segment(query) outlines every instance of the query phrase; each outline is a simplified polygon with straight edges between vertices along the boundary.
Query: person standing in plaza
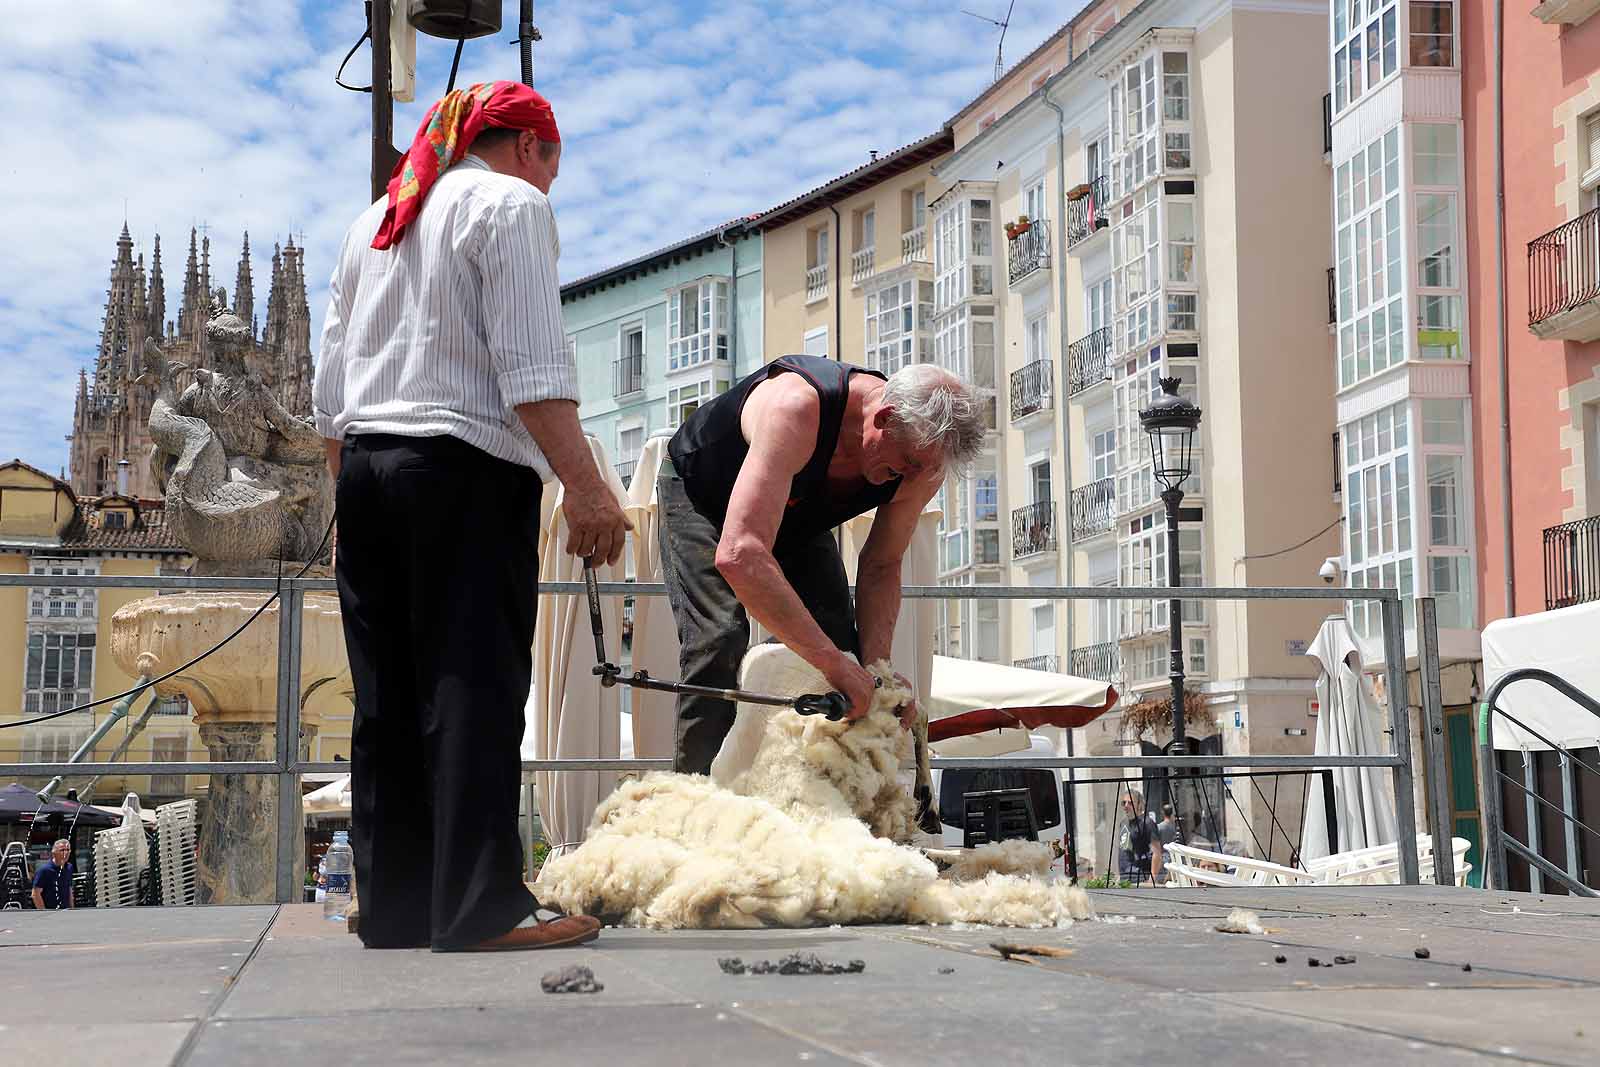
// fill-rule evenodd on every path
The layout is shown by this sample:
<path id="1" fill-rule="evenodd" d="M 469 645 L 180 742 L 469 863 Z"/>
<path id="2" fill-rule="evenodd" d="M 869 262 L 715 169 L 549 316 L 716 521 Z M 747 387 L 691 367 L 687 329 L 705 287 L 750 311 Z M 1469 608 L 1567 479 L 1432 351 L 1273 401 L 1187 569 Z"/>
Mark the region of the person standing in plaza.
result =
<path id="1" fill-rule="evenodd" d="M 32 879 L 32 899 L 34 908 L 41 910 L 70 909 L 74 907 L 73 878 L 75 867 L 70 861 L 71 849 L 70 842 L 65 838 L 54 841 L 50 860 L 39 865 Z"/>
<path id="2" fill-rule="evenodd" d="M 431 946 L 435 951 L 538 948 L 592 940 L 600 924 L 586 915 L 543 920 L 522 878 L 523 856 L 517 823 L 523 712 L 531 678 L 542 482 L 553 476 L 564 484 L 568 552 L 604 563 L 619 559 L 629 525 L 593 460 L 577 419 L 578 379 L 560 315 L 555 220 L 547 195 L 559 169 L 562 145 L 551 107 L 541 95 L 519 83 L 498 81 L 451 92 L 432 107 L 387 189 L 348 229 L 333 276 L 314 393 L 315 418 L 336 483 L 338 548 L 335 566 L 355 692 L 352 744 L 352 833 L 360 908 L 358 932 L 367 948 Z"/>

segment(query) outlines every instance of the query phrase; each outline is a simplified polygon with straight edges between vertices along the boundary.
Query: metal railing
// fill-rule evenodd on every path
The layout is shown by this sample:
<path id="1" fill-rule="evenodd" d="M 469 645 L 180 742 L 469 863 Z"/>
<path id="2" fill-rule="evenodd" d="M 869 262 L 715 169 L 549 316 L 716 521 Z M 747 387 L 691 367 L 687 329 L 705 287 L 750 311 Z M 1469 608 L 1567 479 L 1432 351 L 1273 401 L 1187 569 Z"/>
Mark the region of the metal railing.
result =
<path id="1" fill-rule="evenodd" d="M 1325 155 L 1331 154 L 1333 146 L 1332 130 L 1333 108 L 1333 98 L 1331 93 L 1325 93 L 1323 99 L 1323 151 Z"/>
<path id="2" fill-rule="evenodd" d="M 1336 324 L 1338 320 L 1337 291 L 1336 268 L 1328 267 L 1326 273 L 1327 278 L 1328 324 Z"/>
<path id="3" fill-rule="evenodd" d="M 929 262 L 926 249 L 926 234 L 925 227 L 919 227 L 901 234 L 901 263 L 905 264 L 921 262 Z"/>
<path id="4" fill-rule="evenodd" d="M 1010 419 L 1014 422 L 1037 412 L 1049 409 L 1052 405 L 1053 368 L 1051 359 L 1035 360 L 1010 374 Z"/>
<path id="5" fill-rule="evenodd" d="M 828 282 L 828 267 L 826 263 L 806 269 L 806 301 L 819 300 L 827 294 Z"/>
<path id="6" fill-rule="evenodd" d="M 1068 673 L 1080 677 L 1109 682 L 1119 681 L 1121 677 L 1120 642 L 1114 640 L 1072 649 L 1070 656 L 1070 664 Z"/>
<path id="7" fill-rule="evenodd" d="M 1112 530 L 1115 524 L 1117 513 L 1115 478 L 1105 477 L 1074 488 L 1071 495 L 1071 515 L 1074 541 Z"/>
<path id="8" fill-rule="evenodd" d="M 1008 238 L 1008 281 L 1013 286 L 1038 271 L 1049 266 L 1049 240 L 1047 220 L 1041 218 L 1029 221 L 1021 232 Z"/>
<path id="9" fill-rule="evenodd" d="M 644 384 L 644 358 L 642 354 L 625 356 L 613 362 L 614 374 L 613 397 L 619 397 L 642 391 Z"/>
<path id="10" fill-rule="evenodd" d="M 1529 324 L 1533 326 L 1600 297 L 1600 209 L 1595 207 L 1528 243 L 1529 295 Z"/>
<path id="11" fill-rule="evenodd" d="M 1018 559 L 1056 549 L 1056 539 L 1054 505 L 1053 501 L 1043 501 L 1015 509 L 1012 513 L 1013 558 Z"/>
<path id="12" fill-rule="evenodd" d="M 638 463 L 638 457 L 620 460 L 613 467 L 626 488 L 629 483 Z"/>
<path id="13" fill-rule="evenodd" d="M 1548 686 L 1600 720 L 1600 703 L 1552 672 L 1528 667 L 1510 672 L 1493 684 L 1478 707 L 1480 788 L 1483 817 L 1484 855 L 1489 877 L 1485 888 L 1508 889 L 1507 851 L 1529 864 L 1532 885 L 1542 888 L 1542 876 L 1551 878 L 1576 895 L 1600 898 L 1600 892 L 1583 882 L 1578 861 L 1578 829 L 1600 842 L 1600 833 L 1572 813 L 1577 807 L 1573 765 L 1600 779 L 1600 767 L 1590 766 L 1564 746 L 1548 738 L 1497 705 L 1499 696 L 1510 684 L 1533 681 Z M 1558 806 L 1540 795 L 1534 766 L 1527 750 L 1523 750 L 1524 781 L 1520 782 L 1503 772 L 1498 765 L 1493 734 L 1495 716 L 1502 717 L 1559 755 L 1562 772 L 1563 802 Z M 1539 806 L 1561 817 L 1565 832 L 1566 869 L 1557 866 L 1540 853 Z M 1505 831 L 1501 799 L 1501 783 L 1509 784 L 1525 798 L 1529 840 L 1523 843 Z"/>
<path id="14" fill-rule="evenodd" d="M 225 589 L 279 595 L 274 754 L 270 759 L 239 761 L 171 761 L 0 762 L 0 776 L 91 775 L 98 774 L 277 775 L 277 841 L 293 842 L 303 814 L 298 776 L 308 773 L 348 773 L 349 762 L 301 760 L 297 742 L 301 733 L 301 633 L 306 593 L 335 590 L 333 579 L 99 575 L 72 577 L 73 587 L 165 591 Z M 1390 772 L 1395 793 L 1401 882 L 1418 883 L 1416 834 L 1412 794 L 1415 776 L 1407 703 L 1390 701 L 1387 732 L 1394 750 L 1388 754 L 1322 755 L 1057 756 L 933 758 L 931 767 L 942 770 L 1065 769 L 1070 786 L 1077 771 L 1090 769 L 1194 771 L 1236 769 L 1290 770 L 1368 766 Z M 1203 601 L 1297 600 L 1378 602 L 1382 620 L 1383 657 L 1388 693 L 1407 692 L 1403 607 L 1397 589 L 1326 587 L 1187 587 L 1158 591 L 1161 598 Z M 1154 590 L 1141 588 L 1058 586 L 930 586 L 903 586 L 905 599 L 1033 601 L 1150 600 Z M 671 759 L 582 757 L 523 760 L 523 772 L 671 770 Z M 292 847 L 279 847 L 275 863 L 277 901 L 284 903 L 300 900 L 299 855 Z M 606 597 L 666 596 L 663 583 L 601 582 L 597 592 Z M 1431 781 L 1441 783 L 1433 810 L 1435 825 L 1448 826 L 1449 809 L 1442 806 L 1444 774 L 1442 746 L 1433 746 L 1428 754 Z M 1438 648 L 1431 598 L 1416 598 L 1424 647 Z M 58 576 L 0 574 L 0 588 L 60 586 Z M 1425 713 L 1438 694 L 1437 654 L 1422 661 Z M 585 596 L 583 582 L 542 582 L 540 596 Z"/>
<path id="15" fill-rule="evenodd" d="M 1067 207 L 1067 246 L 1069 250 L 1108 226 L 1109 181 L 1106 175 L 1100 175 L 1088 181 L 1083 195 L 1069 201 Z"/>
<path id="16" fill-rule="evenodd" d="M 1335 496 L 1342 494 L 1342 455 L 1340 450 L 1341 438 L 1339 431 L 1333 431 L 1332 436 L 1332 446 L 1333 480 L 1332 491 Z"/>
<path id="17" fill-rule="evenodd" d="M 1050 672 L 1057 672 L 1059 664 L 1059 657 L 1054 654 L 1042 654 L 1014 660 L 1012 665 L 1018 668 Z"/>
<path id="18" fill-rule="evenodd" d="M 1069 396 L 1077 394 L 1110 379 L 1111 368 L 1112 336 L 1111 326 L 1104 326 L 1071 343 L 1068 349 L 1068 378 Z"/>
<path id="19" fill-rule="evenodd" d="M 1543 530 L 1543 559 L 1547 610 L 1600 600 L 1600 514 L 1555 526 Z"/>
<path id="20" fill-rule="evenodd" d="M 859 284 L 874 273 L 875 259 L 875 248 L 870 246 L 853 252 L 851 258 L 851 278 L 853 284 Z"/>

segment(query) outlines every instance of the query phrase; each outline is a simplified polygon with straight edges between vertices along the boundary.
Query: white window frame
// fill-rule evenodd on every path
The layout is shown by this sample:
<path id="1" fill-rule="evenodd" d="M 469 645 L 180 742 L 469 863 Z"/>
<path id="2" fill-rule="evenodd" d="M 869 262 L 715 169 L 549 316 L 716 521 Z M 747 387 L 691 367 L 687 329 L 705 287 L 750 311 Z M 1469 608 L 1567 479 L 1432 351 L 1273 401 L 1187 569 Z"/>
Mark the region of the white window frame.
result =
<path id="1" fill-rule="evenodd" d="M 1415 282 L 1415 351 L 1417 359 L 1454 361 L 1468 358 L 1465 303 L 1467 260 L 1462 213 L 1465 205 L 1461 195 L 1463 132 L 1459 124 L 1452 121 L 1441 123 L 1412 123 L 1405 126 L 1405 158 L 1409 179 L 1416 183 L 1410 191 L 1412 209 L 1410 230 L 1407 237 L 1410 248 L 1408 267 Z M 1450 231 L 1447 236 L 1450 253 L 1448 284 L 1425 285 L 1422 232 L 1422 214 L 1425 201 L 1441 202 L 1447 206 Z M 1449 130 L 1454 150 L 1446 183 L 1423 185 L 1415 157 L 1424 129 Z M 1444 344 L 1424 344 L 1424 341 L 1444 340 Z"/>
<path id="2" fill-rule="evenodd" d="M 1400 41 L 1406 34 L 1397 0 L 1334 0 L 1330 9 L 1330 58 L 1334 113 L 1338 115 L 1393 77 L 1403 65 L 1400 56 Z M 1379 51 L 1375 69 L 1370 53 L 1375 44 Z"/>
<path id="3" fill-rule="evenodd" d="M 692 411 L 717 396 L 728 391 L 729 385 L 728 381 L 707 377 L 674 385 L 668 389 L 668 427 L 676 430 Z M 683 407 L 692 403 L 695 407 L 686 412 Z"/>
<path id="4" fill-rule="evenodd" d="M 99 658 L 96 628 L 93 620 L 74 620 L 75 625 L 66 625 L 59 622 L 30 622 L 26 628 L 25 639 L 21 706 L 25 715 L 52 714 L 89 701 L 94 689 L 94 680 Z M 81 718 L 92 724 L 92 712 L 86 711 L 62 718 L 61 725 L 74 725 L 64 720 Z"/>
<path id="5" fill-rule="evenodd" d="M 97 615 L 97 598 L 95 588 L 63 586 L 31 587 L 29 591 L 28 617 L 32 620 L 66 621 L 79 620 L 94 620 Z M 76 576 L 93 576 L 101 574 L 99 560 L 68 557 L 33 557 L 29 562 L 29 573 L 36 576 L 58 576 L 64 579 Z"/>
<path id="6" fill-rule="evenodd" d="M 930 346 L 918 298 L 920 287 L 928 284 L 909 274 L 889 284 L 878 284 L 863 294 L 866 366 L 887 376 L 912 363 L 921 361 L 922 353 Z"/>
<path id="7" fill-rule="evenodd" d="M 1404 158 L 1400 125 L 1385 131 L 1334 170 L 1335 257 L 1336 261 L 1338 387 L 1343 390 L 1408 360 L 1411 329 L 1407 329 L 1406 226 L 1403 218 Z M 1377 199 L 1371 194 L 1374 179 L 1382 183 Z"/>
<path id="8" fill-rule="evenodd" d="M 725 277 L 707 277 L 670 289 L 668 303 L 668 374 L 674 374 L 704 366 L 712 362 L 731 365 L 732 356 L 728 323 L 729 280 Z M 691 324 L 684 323 L 683 308 L 687 298 L 695 309 L 695 321 Z"/>
<path id="9" fill-rule="evenodd" d="M 829 331 L 827 325 L 807 330 L 803 336 L 803 354 L 817 355 L 825 358 L 829 356 Z"/>

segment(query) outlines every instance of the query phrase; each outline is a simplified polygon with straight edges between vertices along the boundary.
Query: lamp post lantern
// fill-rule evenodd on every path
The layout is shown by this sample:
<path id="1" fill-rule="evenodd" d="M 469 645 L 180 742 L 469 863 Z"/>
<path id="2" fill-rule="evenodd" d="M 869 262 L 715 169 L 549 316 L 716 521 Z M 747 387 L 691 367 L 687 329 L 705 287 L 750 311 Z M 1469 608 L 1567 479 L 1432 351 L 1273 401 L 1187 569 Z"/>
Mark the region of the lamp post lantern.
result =
<path id="1" fill-rule="evenodd" d="M 1167 536 L 1167 586 L 1172 589 L 1179 587 L 1179 506 L 1183 496 L 1183 485 L 1192 472 L 1193 439 L 1201 421 L 1201 409 L 1177 394 L 1180 380 L 1174 377 L 1162 377 L 1160 383 L 1162 392 L 1139 415 L 1141 425 L 1150 438 L 1153 476 L 1162 488 L 1161 496 L 1166 508 Z M 1171 755 L 1185 755 L 1187 746 L 1184 710 L 1184 673 L 1181 600 L 1174 598 L 1169 601 L 1171 709 L 1173 737 Z"/>

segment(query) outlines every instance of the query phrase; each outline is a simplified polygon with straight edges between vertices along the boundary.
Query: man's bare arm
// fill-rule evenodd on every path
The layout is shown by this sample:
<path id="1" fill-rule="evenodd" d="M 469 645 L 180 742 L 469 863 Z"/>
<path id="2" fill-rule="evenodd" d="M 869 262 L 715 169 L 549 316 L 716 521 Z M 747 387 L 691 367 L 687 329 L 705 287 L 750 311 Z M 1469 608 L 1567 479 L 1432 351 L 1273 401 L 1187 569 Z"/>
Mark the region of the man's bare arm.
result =
<path id="1" fill-rule="evenodd" d="M 772 552 L 794 478 L 814 452 L 821 406 L 815 391 L 805 382 L 782 374 L 759 387 L 767 392 L 752 396 L 744 414 L 750 448 L 733 488 L 716 556 L 716 566 L 750 616 L 819 671 L 851 701 L 850 718 L 859 718 L 869 710 L 874 683 L 870 675 L 827 637 L 782 572 Z"/>
<path id="2" fill-rule="evenodd" d="M 597 467 L 579 422 L 577 404 L 563 398 L 518 405 L 515 411 L 564 486 L 563 509 L 568 527 L 567 552 L 574 555 L 613 565 L 620 558 L 625 544 L 625 533 L 633 528 Z"/>
<path id="3" fill-rule="evenodd" d="M 923 509 L 942 483 L 942 472 L 935 470 L 915 482 L 904 484 L 892 501 L 878 508 L 869 535 L 858 560 L 857 581 L 857 620 L 863 660 L 868 663 L 889 658 L 901 603 L 902 560 L 916 532 Z"/>
<path id="4" fill-rule="evenodd" d="M 44 902 L 43 893 L 40 888 L 32 888 L 31 893 L 32 899 L 35 910 L 44 910 Z"/>

